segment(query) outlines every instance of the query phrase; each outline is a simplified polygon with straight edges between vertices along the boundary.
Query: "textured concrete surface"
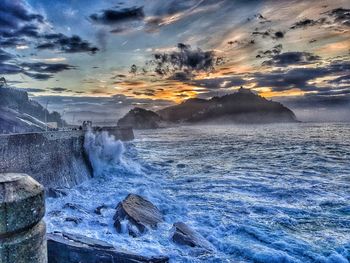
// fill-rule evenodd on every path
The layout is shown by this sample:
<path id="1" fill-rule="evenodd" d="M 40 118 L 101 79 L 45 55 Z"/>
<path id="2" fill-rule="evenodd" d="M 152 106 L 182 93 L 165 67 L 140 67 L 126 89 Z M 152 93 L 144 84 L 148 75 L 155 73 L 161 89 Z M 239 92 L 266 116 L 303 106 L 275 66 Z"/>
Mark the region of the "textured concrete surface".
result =
<path id="1" fill-rule="evenodd" d="M 0 174 L 0 263 L 47 263 L 47 257 L 46 232 L 45 224 L 42 220 L 45 212 L 44 188 L 37 182 L 27 175 L 21 174 L 8 173 L 6 174 Z"/>
<path id="2" fill-rule="evenodd" d="M 0 135 L 0 173 L 6 173 L 11 172 L 28 174 L 47 188 L 72 187 L 92 177 L 92 169 L 84 150 L 84 138 L 85 132 L 80 130 L 75 131 L 58 131 L 20 134 Z M 116 138 L 125 141 L 131 140 L 135 137 L 131 128 L 126 128 L 107 127 L 100 130 L 106 130 Z"/>
<path id="3" fill-rule="evenodd" d="M 0 173 L 8 172 L 27 173 L 46 187 L 71 187 L 78 184 L 91 177 L 92 174 L 90 165 L 84 152 L 83 141 L 84 143 L 84 133 L 81 131 L 71 131 L 67 132 L 48 132 L 23 134 L 5 135 L 0 135 L 0 156 L 4 156 L 0 160 Z"/>
<path id="4" fill-rule="evenodd" d="M 166 257 L 162 256 L 154 257 L 145 257 L 134 254 L 131 252 L 122 250 L 118 250 L 108 243 L 80 235 L 56 232 L 54 233 L 47 234 L 48 244 L 48 257 L 49 263 L 64 263 L 73 262 L 96 263 L 165 263 L 170 260 Z"/>

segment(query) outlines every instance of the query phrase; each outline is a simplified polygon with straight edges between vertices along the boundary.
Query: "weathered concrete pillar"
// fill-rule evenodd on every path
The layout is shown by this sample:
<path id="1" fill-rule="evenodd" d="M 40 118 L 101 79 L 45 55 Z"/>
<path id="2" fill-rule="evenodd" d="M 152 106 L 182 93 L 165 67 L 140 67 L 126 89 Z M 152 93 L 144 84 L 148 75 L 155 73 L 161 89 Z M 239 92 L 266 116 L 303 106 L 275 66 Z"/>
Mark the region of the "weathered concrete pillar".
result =
<path id="1" fill-rule="evenodd" d="M 47 263 L 47 258 L 46 231 L 45 224 L 42 219 L 45 213 L 45 209 L 44 188 L 37 182 L 29 176 L 25 174 L 5 173 L 7 174 L 0 174 L 0 263 Z"/>

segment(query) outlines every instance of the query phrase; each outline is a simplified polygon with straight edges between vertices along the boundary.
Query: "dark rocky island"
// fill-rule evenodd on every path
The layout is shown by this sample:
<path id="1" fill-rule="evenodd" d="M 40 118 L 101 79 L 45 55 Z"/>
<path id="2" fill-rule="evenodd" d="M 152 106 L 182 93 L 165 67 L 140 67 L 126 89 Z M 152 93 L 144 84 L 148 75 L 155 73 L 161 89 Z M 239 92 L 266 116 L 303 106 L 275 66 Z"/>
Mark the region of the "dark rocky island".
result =
<path id="1" fill-rule="evenodd" d="M 118 126 L 130 126 L 135 129 L 152 129 L 159 128 L 161 125 L 163 121 L 161 117 L 156 113 L 152 111 L 136 107 L 128 112 L 123 118 L 119 119 L 118 123 Z"/>
<path id="2" fill-rule="evenodd" d="M 183 123 L 187 124 L 208 123 L 226 124 L 227 123 L 273 123 L 296 122 L 296 116 L 292 111 L 280 103 L 268 100 L 244 88 L 240 88 L 238 92 L 220 97 L 214 97 L 210 99 L 203 99 L 195 98 L 187 100 L 180 104 L 168 107 L 158 111 L 157 113 L 139 108 L 132 109 L 129 113 L 119 120 L 118 124 L 129 125 L 137 129 L 154 128 L 160 127 L 164 122 L 171 123 Z"/>

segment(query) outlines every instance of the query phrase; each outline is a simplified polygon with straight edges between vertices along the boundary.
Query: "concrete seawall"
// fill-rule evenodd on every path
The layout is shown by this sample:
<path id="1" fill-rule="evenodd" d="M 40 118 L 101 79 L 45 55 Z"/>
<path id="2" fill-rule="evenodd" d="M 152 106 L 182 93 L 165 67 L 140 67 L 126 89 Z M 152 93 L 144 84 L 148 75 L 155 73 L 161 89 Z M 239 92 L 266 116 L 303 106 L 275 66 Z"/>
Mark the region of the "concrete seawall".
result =
<path id="1" fill-rule="evenodd" d="M 52 187 L 72 187 L 92 177 L 92 168 L 84 150 L 84 137 L 85 131 L 78 131 L 58 131 L 34 133 L 5 135 L 0 135 L 0 173 L 24 173 L 28 174 L 47 188 Z M 118 139 L 125 140 L 129 140 L 133 139 L 133 134 L 132 129 L 124 128 L 108 128 L 107 131 Z"/>

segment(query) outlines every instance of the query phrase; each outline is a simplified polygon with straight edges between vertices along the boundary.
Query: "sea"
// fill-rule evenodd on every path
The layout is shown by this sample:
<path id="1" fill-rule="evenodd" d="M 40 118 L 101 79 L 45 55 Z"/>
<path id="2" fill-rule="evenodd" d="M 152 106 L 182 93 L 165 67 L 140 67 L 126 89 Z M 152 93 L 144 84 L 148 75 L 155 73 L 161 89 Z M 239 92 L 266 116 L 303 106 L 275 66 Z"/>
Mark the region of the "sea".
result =
<path id="1" fill-rule="evenodd" d="M 104 133 L 99 134 L 87 133 L 85 146 L 94 169 L 94 178 L 69 190 L 67 195 L 60 198 L 47 198 L 47 210 L 45 218 L 49 232 L 62 231 L 81 234 L 106 241 L 121 249 L 147 256 L 164 255 L 170 257 L 170 262 L 260 262 L 264 263 L 295 262 L 345 263 L 350 261 L 350 123 L 293 123 L 291 124 L 186 126 L 150 130 L 135 131 L 135 140 L 123 143 Z M 134 238 L 125 233 L 118 233 L 112 224 L 116 205 L 131 193 L 141 195 L 158 207 L 164 216 L 164 222 L 139 237 Z M 177 245 L 171 239 L 174 222 L 183 222 L 199 233 L 213 245 L 213 251 L 209 252 L 201 249 Z M 94 212 L 97 206 L 105 206 L 99 215 Z M 73 222 L 66 218 L 79 219 Z"/>

